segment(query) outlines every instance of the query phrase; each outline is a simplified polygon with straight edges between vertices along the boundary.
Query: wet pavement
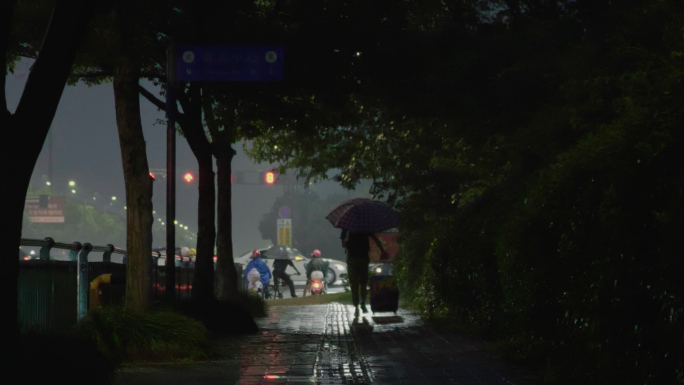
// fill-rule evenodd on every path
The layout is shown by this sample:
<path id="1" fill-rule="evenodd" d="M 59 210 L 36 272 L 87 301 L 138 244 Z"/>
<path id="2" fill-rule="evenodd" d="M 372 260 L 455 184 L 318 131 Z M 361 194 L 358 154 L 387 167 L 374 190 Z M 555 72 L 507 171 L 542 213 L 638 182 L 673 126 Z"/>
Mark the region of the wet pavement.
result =
<path id="1" fill-rule="evenodd" d="M 424 325 L 417 314 L 400 309 L 397 314 L 391 313 L 367 314 L 354 319 L 352 306 L 334 303 L 327 305 L 280 307 L 271 307 L 268 317 L 259 320 L 260 334 L 218 341 L 224 353 L 224 359 L 199 363 L 140 365 L 128 366 L 117 374 L 116 384 L 244 384 L 424 384 L 533 385 L 492 353 L 477 339 L 455 334 L 437 332 Z"/>

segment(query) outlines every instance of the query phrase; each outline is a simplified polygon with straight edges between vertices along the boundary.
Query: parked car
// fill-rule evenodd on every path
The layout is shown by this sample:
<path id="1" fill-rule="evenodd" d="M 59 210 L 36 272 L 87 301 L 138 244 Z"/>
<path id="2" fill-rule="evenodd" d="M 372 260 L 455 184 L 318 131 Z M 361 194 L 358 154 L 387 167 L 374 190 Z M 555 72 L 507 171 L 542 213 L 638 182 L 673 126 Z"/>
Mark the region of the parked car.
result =
<path id="1" fill-rule="evenodd" d="M 295 271 L 290 267 L 285 271 L 289 274 L 295 285 L 303 287 L 306 283 L 306 270 L 305 266 L 312 259 L 307 257 L 300 251 L 294 248 L 287 247 L 293 255 L 292 259 L 294 264 L 301 274 L 297 276 Z M 344 279 L 348 274 L 346 262 L 336 260 L 327 258 L 321 258 L 329 263 L 329 270 L 326 274 L 326 281 L 329 286 L 334 285 L 342 285 Z M 235 258 L 235 262 L 240 264 L 244 267 L 249 263 L 252 253 L 252 249 Z M 273 259 L 268 257 L 268 253 L 263 253 L 271 247 L 257 249 L 262 254 L 262 258 L 267 264 L 272 271 L 273 268 Z"/>

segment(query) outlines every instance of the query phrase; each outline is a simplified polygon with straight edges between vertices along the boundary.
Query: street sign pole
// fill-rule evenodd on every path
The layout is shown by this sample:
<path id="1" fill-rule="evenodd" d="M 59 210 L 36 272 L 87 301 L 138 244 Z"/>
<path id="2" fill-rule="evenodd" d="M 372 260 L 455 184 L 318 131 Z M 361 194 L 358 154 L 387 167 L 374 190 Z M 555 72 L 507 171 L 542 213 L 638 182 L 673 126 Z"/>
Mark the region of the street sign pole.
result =
<path id="1" fill-rule="evenodd" d="M 175 209 L 176 143 L 175 120 L 176 105 L 175 90 L 176 81 L 220 81 L 241 82 L 282 81 L 284 77 L 284 48 L 280 46 L 175 46 L 172 41 L 167 52 L 167 76 L 166 99 L 167 133 L 167 164 L 166 245 L 167 251 L 165 272 L 166 276 L 165 296 L 168 301 L 175 300 Z"/>
<path id="2" fill-rule="evenodd" d="M 165 274 L 166 279 L 165 286 L 165 296 L 168 302 L 174 301 L 175 295 L 175 183 L 176 143 L 175 120 L 174 114 L 176 107 L 176 102 L 174 86 L 175 84 L 175 48 L 172 42 L 167 51 L 167 73 L 166 96 L 167 138 L 167 173 L 166 196 L 166 251 Z"/>

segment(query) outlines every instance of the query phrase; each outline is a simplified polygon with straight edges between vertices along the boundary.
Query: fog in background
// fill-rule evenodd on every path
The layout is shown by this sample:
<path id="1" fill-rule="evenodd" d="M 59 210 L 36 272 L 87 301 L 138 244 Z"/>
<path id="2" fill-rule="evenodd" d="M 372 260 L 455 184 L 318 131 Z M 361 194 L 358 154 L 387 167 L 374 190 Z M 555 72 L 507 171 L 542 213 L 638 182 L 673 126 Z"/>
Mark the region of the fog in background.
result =
<path id="1" fill-rule="evenodd" d="M 110 211 L 124 215 L 125 189 L 115 112 L 113 89 L 111 83 L 97 86 L 88 86 L 81 84 L 65 88 L 49 134 L 32 175 L 31 190 L 44 188 L 50 178 L 52 193 L 92 203 L 93 196 Z M 284 194 L 284 186 L 250 185 L 233 185 L 233 240 L 235 255 L 251 249 L 270 245 L 271 241 L 263 240 L 257 226 L 263 215 L 271 209 L 276 198 Z M 198 197 L 197 182 L 188 184 L 181 178 L 187 171 L 197 176 L 198 165 L 185 139 L 178 135 L 176 159 L 176 217 L 179 222 L 188 226 L 188 232 L 194 234 L 197 229 L 197 203 Z M 150 169 L 166 169 L 166 131 L 165 114 L 141 96 L 141 115 Z M 30 67 L 30 62 L 22 62 L 7 78 L 8 109 L 13 112 L 18 104 Z M 343 194 L 347 197 L 368 196 L 368 186 L 347 192 L 334 182 L 326 182 L 308 187 L 324 199 L 330 194 Z M 155 222 L 165 221 L 166 203 L 166 180 L 157 176 L 154 186 L 153 202 Z M 232 162 L 233 171 L 264 171 L 275 167 L 270 164 L 255 164 L 243 153 L 242 144 L 235 144 L 237 155 Z M 75 240 L 97 244 L 112 243 L 105 239 L 85 240 L 74 234 L 72 239 L 54 239 L 59 242 L 71 242 Z M 154 247 L 165 246 L 165 238 L 154 237 L 153 242 Z M 143 82 L 144 86 L 156 94 L 158 90 L 149 83 Z M 73 193 L 68 185 L 69 181 L 77 182 Z M 177 245 L 185 245 L 181 239 L 176 240 Z M 118 197 L 115 201 L 110 200 L 112 196 Z M 188 247 L 195 247 L 194 242 Z M 52 236 L 46 233 L 43 237 Z"/>

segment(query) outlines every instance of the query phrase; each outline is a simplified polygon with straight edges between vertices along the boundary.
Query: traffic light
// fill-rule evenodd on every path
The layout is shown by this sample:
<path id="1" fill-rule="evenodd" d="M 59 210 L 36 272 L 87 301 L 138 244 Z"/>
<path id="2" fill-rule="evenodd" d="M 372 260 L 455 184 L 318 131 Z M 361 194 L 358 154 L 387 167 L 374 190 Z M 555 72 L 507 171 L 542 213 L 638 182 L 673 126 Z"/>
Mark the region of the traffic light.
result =
<path id="1" fill-rule="evenodd" d="M 187 172 L 183 177 L 183 179 L 187 182 L 185 183 L 190 183 L 194 180 L 194 176 L 189 172 Z"/>
<path id="2" fill-rule="evenodd" d="M 264 175 L 264 181 L 266 184 L 273 185 L 276 181 L 277 180 L 276 175 L 274 171 L 267 171 Z"/>

